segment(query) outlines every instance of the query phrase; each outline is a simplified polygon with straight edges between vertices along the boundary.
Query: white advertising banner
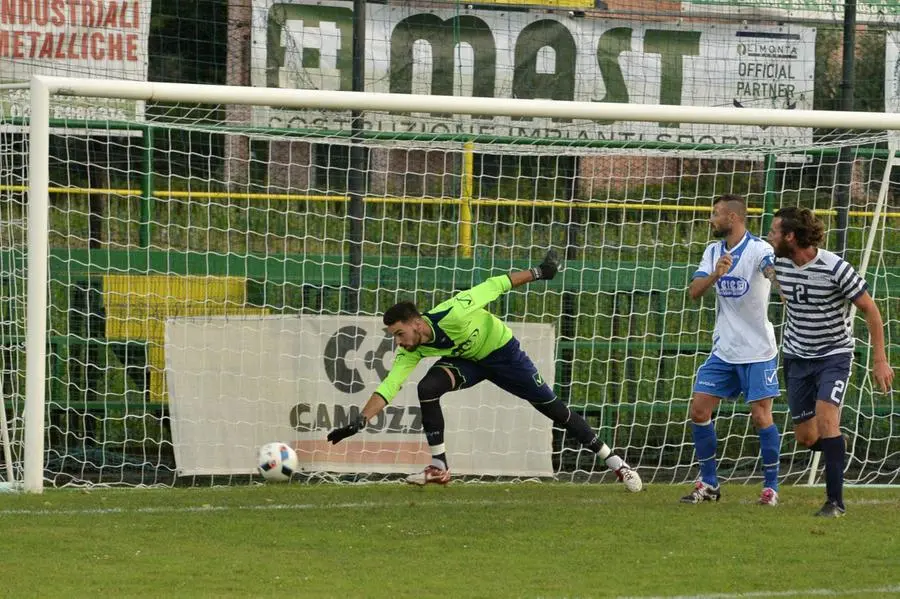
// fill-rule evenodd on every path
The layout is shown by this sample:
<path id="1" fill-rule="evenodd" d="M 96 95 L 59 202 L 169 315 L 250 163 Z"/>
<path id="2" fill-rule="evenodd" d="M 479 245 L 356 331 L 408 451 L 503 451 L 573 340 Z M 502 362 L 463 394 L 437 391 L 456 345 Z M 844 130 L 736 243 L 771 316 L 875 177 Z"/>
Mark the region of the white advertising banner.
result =
<path id="1" fill-rule="evenodd" d="M 775 19 L 798 19 L 820 21 L 843 22 L 846 0 L 692 0 L 681 2 L 682 12 L 697 16 L 764 17 Z M 863 24 L 896 23 L 900 22 L 900 3 L 896 0 L 856 0 L 856 18 L 858 23 Z"/>
<path id="2" fill-rule="evenodd" d="M 816 29 L 797 25 L 766 26 L 741 24 L 673 23 L 568 18 L 565 14 L 452 8 L 429 9 L 394 3 L 366 5 L 365 90 L 376 92 L 654 104 L 796 109 L 813 109 Z M 353 3 L 334 0 L 311 3 L 253 0 L 251 82 L 258 87 L 351 90 Z M 371 130 L 411 133 L 455 133 L 518 137 L 740 144 L 767 147 L 810 142 L 811 130 L 807 128 L 563 120 L 479 116 L 418 114 L 390 114 L 367 112 L 365 126 Z M 350 112 L 304 111 L 254 107 L 253 120 L 258 127 L 348 129 Z"/>
<path id="3" fill-rule="evenodd" d="M 146 81 L 147 77 L 149 28 L 151 0 L 2 0 L 0 7 L 0 84 L 27 82 L 34 74 L 43 75 Z M 132 100 L 116 100 L 54 97 L 51 109 L 51 118 L 72 118 L 92 120 L 133 120 L 143 115 L 143 103 Z M 0 90 L 0 117 L 28 117 L 29 94 L 27 89 Z"/>
<path id="4" fill-rule="evenodd" d="M 434 359 L 423 361 L 391 404 L 361 433 L 333 446 L 325 438 L 328 431 L 344 424 L 360 409 L 389 369 L 393 359 L 393 344 L 378 317 L 304 316 L 178 318 L 167 320 L 165 336 L 166 368 L 175 459 L 180 475 L 243 474 L 254 472 L 257 447 L 273 440 L 290 443 L 296 450 L 303 470 L 342 472 L 402 473 L 418 471 L 430 462 L 430 453 L 422 431 L 416 385 Z M 526 402 L 484 382 L 469 389 L 448 394 L 442 401 L 446 427 L 445 441 L 452 470 L 460 474 L 512 476 L 551 476 L 552 423 Z M 555 333 L 551 324 L 510 324 L 512 330 L 549 384 L 553 385 Z"/>
<path id="5" fill-rule="evenodd" d="M 888 31 L 886 35 L 885 84 L 885 112 L 900 112 L 900 32 L 896 31 Z"/>

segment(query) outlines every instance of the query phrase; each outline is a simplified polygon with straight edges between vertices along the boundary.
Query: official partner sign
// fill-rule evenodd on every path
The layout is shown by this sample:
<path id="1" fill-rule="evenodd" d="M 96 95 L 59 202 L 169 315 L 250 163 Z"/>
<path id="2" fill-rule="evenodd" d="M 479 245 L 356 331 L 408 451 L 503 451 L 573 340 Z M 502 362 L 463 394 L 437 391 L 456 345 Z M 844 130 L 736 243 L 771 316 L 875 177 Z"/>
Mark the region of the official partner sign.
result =
<path id="1" fill-rule="evenodd" d="M 565 14 L 467 9 L 422 9 L 404 3 L 367 5 L 365 91 L 506 98 L 535 98 L 597 102 L 800 109 L 812 109 L 815 60 L 815 29 L 810 27 L 694 23 L 680 24 L 568 18 Z M 350 90 L 352 73 L 352 3 L 333 0 L 311 3 L 253 0 L 251 84 L 262 87 Z M 764 147 L 811 142 L 811 129 L 674 123 L 631 123 L 429 114 L 384 114 L 367 112 L 365 126 L 372 130 L 413 133 L 455 133 L 520 137 L 742 144 Z M 283 128 L 348 129 L 350 112 L 301 111 L 259 107 L 253 109 L 254 125 Z"/>
<path id="2" fill-rule="evenodd" d="M 423 361 L 391 404 L 363 432 L 333 446 L 324 439 L 330 429 L 346 424 L 359 410 L 388 371 L 393 360 L 393 345 L 378 317 L 302 316 L 177 318 L 166 322 L 166 365 L 174 450 L 179 475 L 246 474 L 255 469 L 256 448 L 269 441 L 285 441 L 295 446 L 303 469 L 338 472 L 403 473 L 420 470 L 431 458 L 423 435 L 416 385 L 434 359 Z M 551 422 L 524 401 L 500 390 L 487 381 L 471 389 L 448 394 L 442 401 L 446 424 L 446 444 L 453 471 L 462 474 L 517 476 L 551 476 Z M 555 336 L 553 326 L 541 324 L 514 324 L 510 326 L 549 384 L 553 385 Z"/>

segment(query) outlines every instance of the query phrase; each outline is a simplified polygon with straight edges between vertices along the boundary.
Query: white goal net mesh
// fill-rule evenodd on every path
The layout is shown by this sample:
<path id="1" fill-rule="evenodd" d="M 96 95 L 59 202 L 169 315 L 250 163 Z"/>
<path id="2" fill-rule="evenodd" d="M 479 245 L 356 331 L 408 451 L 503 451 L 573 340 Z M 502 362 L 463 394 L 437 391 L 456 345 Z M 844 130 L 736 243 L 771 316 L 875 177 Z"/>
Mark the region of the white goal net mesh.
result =
<path id="1" fill-rule="evenodd" d="M 871 229 L 889 153 L 885 134 L 762 129 L 778 146 L 620 142 L 531 140 L 526 133 L 500 136 L 445 133 L 366 134 L 350 144 L 350 118 L 341 129 L 274 130 L 224 122 L 243 111 L 223 106 L 148 105 L 145 123 L 53 121 L 50 163 L 50 235 L 45 480 L 51 484 L 90 483 L 136 485 L 256 480 L 256 447 L 273 440 L 294 444 L 305 475 L 341 480 L 390 478 L 428 462 L 414 385 L 426 368 L 420 368 L 384 415 L 364 432 L 335 448 L 324 442 L 327 430 L 346 422 L 389 370 L 394 349 L 379 320 L 391 304 L 409 298 L 424 310 L 494 275 L 534 265 L 551 246 L 564 255 L 564 270 L 555 280 L 514 289 L 488 307 L 511 326 L 559 397 L 579 413 L 650 482 L 685 482 L 697 475 L 687 411 L 695 372 L 710 351 L 715 301 L 690 302 L 685 290 L 711 236 L 708 221 L 713 198 L 731 192 L 747 197 L 750 232 L 764 237 L 775 209 L 792 204 L 813 208 L 828 224 L 827 245 L 859 268 L 869 236 L 875 236 L 865 276 L 884 317 L 890 362 L 900 367 L 900 206 L 891 188 L 876 231 Z M 448 450 L 457 471 L 471 479 L 542 477 L 593 481 L 614 480 L 602 463 L 529 407 L 487 383 L 444 397 Z M 0 155 L 0 371 L 15 456 L 22 443 L 19 410 L 23 401 L 24 213 L 28 137 L 5 132 Z M 894 394 L 872 392 L 868 335 L 860 317 L 855 324 L 859 341 L 841 426 L 849 438 L 848 479 L 860 483 L 896 483 L 900 472 L 900 410 Z M 716 415 L 721 477 L 750 482 L 762 477 L 756 433 L 744 402 L 724 403 Z M 774 404 L 782 439 L 782 477 L 796 483 L 807 475 L 811 453 L 795 444 L 784 396 Z M 783 313 L 774 301 L 769 311 L 780 335 Z"/>

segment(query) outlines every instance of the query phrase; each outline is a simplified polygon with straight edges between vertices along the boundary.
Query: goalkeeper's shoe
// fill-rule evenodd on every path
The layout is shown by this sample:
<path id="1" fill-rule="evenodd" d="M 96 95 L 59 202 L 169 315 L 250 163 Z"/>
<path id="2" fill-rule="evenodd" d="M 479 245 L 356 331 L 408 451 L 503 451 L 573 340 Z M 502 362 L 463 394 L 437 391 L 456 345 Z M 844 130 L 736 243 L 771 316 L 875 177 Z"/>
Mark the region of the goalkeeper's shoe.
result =
<path id="1" fill-rule="evenodd" d="M 778 502 L 778 493 L 773 489 L 767 487 L 763 489 L 757 504 L 761 505 L 773 507 L 777 506 Z"/>
<path id="2" fill-rule="evenodd" d="M 642 490 L 643 486 L 642 481 L 637 471 L 624 464 L 623 466 L 616 470 L 615 473 L 619 481 L 623 483 L 626 489 L 631 492 L 638 492 Z"/>
<path id="3" fill-rule="evenodd" d="M 701 481 L 697 481 L 694 488 L 691 493 L 679 499 L 682 503 L 693 504 L 701 503 L 706 501 L 715 502 L 721 500 L 721 493 L 718 486 L 713 487 Z"/>
<path id="4" fill-rule="evenodd" d="M 405 480 L 407 483 L 420 486 L 424 486 L 431 483 L 445 485 L 450 482 L 451 479 L 449 470 L 445 470 L 429 464 L 423 471 L 407 476 Z"/>
<path id="5" fill-rule="evenodd" d="M 845 516 L 845 508 L 836 502 L 831 500 L 827 500 L 819 511 L 814 515 L 818 517 L 837 518 Z"/>

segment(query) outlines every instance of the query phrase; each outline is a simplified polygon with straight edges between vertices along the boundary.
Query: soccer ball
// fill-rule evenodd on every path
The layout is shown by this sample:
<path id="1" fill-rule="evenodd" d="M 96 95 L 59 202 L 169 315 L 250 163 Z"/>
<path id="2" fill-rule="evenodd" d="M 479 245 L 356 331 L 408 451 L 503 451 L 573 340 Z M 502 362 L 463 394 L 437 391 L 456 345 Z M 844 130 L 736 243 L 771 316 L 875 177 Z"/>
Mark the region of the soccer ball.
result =
<path id="1" fill-rule="evenodd" d="M 294 450 L 286 444 L 278 442 L 274 442 L 263 445 L 259 450 L 257 462 L 257 468 L 260 474 L 268 481 L 289 481 L 292 475 L 298 468 L 298 459 Z"/>

